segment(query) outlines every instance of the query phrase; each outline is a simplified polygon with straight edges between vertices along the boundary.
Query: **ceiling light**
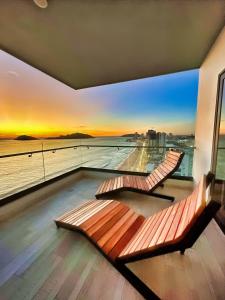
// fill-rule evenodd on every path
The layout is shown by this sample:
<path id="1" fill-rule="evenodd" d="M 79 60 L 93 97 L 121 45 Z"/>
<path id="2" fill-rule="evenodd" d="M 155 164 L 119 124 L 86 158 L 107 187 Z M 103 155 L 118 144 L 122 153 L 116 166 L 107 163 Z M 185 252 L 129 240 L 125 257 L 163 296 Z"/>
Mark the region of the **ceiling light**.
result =
<path id="1" fill-rule="evenodd" d="M 36 5 L 41 8 L 47 8 L 48 4 L 48 1 L 46 0 L 33 0 Z"/>

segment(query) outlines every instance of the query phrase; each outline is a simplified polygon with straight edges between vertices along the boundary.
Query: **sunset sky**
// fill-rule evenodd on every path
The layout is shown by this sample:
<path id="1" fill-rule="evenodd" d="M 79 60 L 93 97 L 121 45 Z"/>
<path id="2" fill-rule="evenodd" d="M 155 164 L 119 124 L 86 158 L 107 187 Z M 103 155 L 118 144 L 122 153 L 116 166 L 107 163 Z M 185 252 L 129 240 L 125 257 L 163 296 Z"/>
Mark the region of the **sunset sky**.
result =
<path id="1" fill-rule="evenodd" d="M 194 70 L 161 76 L 92 88 L 79 90 L 74 90 L 67 86 L 0 50 L 0 137 L 14 137 L 18 135 L 25 134 L 42 137 L 78 132 L 86 133 L 96 136 L 114 136 L 137 131 L 143 133 L 152 128 L 159 131 L 172 132 L 176 134 L 189 134 L 194 133 L 194 127 L 196 108 L 198 84 L 198 70 Z"/>

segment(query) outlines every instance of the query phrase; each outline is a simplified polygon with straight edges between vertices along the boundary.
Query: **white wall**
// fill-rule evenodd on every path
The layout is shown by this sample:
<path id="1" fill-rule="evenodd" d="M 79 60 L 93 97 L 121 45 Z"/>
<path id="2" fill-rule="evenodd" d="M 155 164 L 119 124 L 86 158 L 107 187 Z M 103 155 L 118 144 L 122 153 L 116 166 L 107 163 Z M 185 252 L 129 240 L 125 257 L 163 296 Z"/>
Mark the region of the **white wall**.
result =
<path id="1" fill-rule="evenodd" d="M 210 169 L 211 164 L 212 146 L 213 141 L 214 121 L 215 110 L 217 93 L 217 89 L 218 77 L 219 73 L 225 69 L 225 26 L 211 49 L 203 63 L 200 69 L 199 76 L 199 81 L 198 102 L 196 124 L 195 134 L 196 138 L 196 149 L 194 154 L 193 171 L 193 176 L 196 182 L 198 181 L 202 174 L 207 173 Z"/>

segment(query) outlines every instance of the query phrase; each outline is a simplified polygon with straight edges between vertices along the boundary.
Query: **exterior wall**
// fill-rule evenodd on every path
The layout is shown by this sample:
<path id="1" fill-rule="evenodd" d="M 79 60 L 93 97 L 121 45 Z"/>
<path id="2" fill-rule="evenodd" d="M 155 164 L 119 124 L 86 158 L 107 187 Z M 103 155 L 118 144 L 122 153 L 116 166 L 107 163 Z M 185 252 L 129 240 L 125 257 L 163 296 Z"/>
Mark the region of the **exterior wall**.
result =
<path id="1" fill-rule="evenodd" d="M 210 170 L 211 164 L 212 149 L 213 143 L 214 121 L 217 93 L 218 76 L 225 68 L 225 27 L 224 27 L 200 68 L 199 77 L 198 103 L 196 121 L 195 137 L 196 141 L 196 149 L 194 154 L 193 169 L 193 176 L 195 181 L 198 181 L 202 174 L 206 174 Z"/>

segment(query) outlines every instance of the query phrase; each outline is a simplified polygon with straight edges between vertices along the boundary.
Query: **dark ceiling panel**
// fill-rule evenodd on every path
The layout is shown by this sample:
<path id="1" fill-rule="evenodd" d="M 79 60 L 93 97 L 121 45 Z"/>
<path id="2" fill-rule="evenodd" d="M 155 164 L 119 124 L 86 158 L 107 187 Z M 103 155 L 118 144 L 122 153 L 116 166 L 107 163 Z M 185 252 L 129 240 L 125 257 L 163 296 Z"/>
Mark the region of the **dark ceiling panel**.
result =
<path id="1" fill-rule="evenodd" d="M 45 9 L 38 8 L 32 0 L 2 0 L 0 14 L 0 46 L 4 50 L 55 78 L 76 89 L 124 81 L 191 69 L 199 67 L 224 24 L 225 16 L 225 0 L 192 0 L 187 1 L 177 0 L 148 0 L 65 0 L 49 0 L 49 6 Z"/>

